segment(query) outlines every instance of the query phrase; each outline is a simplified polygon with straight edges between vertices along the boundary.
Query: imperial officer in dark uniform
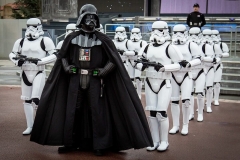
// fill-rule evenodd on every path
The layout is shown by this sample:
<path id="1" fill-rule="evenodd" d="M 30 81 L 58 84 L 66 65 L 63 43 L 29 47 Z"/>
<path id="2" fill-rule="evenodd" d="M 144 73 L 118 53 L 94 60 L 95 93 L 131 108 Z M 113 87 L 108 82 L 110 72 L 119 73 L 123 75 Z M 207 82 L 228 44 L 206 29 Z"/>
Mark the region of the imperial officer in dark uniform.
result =
<path id="1" fill-rule="evenodd" d="M 97 9 L 92 4 L 86 4 L 80 10 L 80 15 L 76 25 L 79 31 L 73 32 L 66 37 L 63 43 L 61 50 L 57 56 L 57 60 L 49 76 L 43 91 L 36 116 L 30 140 L 43 145 L 56 145 L 60 146 L 57 152 L 61 153 L 78 149 L 89 149 L 94 150 L 96 155 L 102 155 L 102 151 L 106 149 L 120 150 L 124 150 L 132 148 L 138 149 L 153 145 L 152 139 L 143 108 L 136 91 L 118 53 L 116 48 L 111 39 L 101 32 L 95 30 L 100 27 L 99 19 L 97 15 Z"/>
<path id="2" fill-rule="evenodd" d="M 203 14 L 199 12 L 199 7 L 200 9 L 199 3 L 198 5 L 197 3 L 193 5 L 193 9 L 194 11 L 189 14 L 187 18 L 187 24 L 190 28 L 195 27 L 199 27 L 199 28 L 203 27 L 206 23 L 205 18 Z"/>

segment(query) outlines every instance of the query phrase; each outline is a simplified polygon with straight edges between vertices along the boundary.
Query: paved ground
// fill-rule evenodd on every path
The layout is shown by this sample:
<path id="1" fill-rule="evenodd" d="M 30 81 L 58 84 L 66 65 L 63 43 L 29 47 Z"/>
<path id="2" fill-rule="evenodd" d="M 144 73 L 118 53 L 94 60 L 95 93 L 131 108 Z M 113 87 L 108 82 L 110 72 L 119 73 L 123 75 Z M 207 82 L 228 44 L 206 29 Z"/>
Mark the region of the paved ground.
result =
<path id="1" fill-rule="evenodd" d="M 20 68 L 16 66 L 14 66 L 14 64 L 9 60 L 0 60 L 0 85 L 20 85 L 20 79 L 18 75 L 17 76 L 17 72 L 20 72 Z"/>
<path id="2" fill-rule="evenodd" d="M 92 152 L 73 152 L 65 154 L 57 154 L 57 147 L 47 146 L 42 146 L 29 141 L 29 136 L 24 136 L 21 134 L 26 126 L 22 102 L 20 98 L 21 91 L 19 87 L 0 86 L 0 159 L 7 160 L 17 159 L 20 160 L 42 160 L 55 159 L 72 160 L 76 159 L 87 160 L 92 160 L 96 159 L 101 160 L 153 160 L 161 159 L 168 160 L 212 160 L 216 159 L 221 160 L 240 160 L 240 115 L 239 117 L 240 109 L 240 101 L 224 100 L 220 100 L 220 107 L 213 106 L 213 113 L 210 114 L 204 113 L 204 122 L 196 122 L 196 120 L 190 122 L 189 131 L 189 135 L 183 137 L 181 134 L 173 135 L 169 135 L 169 141 L 170 145 L 168 151 L 160 153 L 156 151 L 148 152 L 144 149 L 123 151 L 118 153 L 108 153 L 102 157 L 97 157 L 92 154 Z M 171 115 L 169 112 L 170 122 L 170 127 L 172 126 Z"/>

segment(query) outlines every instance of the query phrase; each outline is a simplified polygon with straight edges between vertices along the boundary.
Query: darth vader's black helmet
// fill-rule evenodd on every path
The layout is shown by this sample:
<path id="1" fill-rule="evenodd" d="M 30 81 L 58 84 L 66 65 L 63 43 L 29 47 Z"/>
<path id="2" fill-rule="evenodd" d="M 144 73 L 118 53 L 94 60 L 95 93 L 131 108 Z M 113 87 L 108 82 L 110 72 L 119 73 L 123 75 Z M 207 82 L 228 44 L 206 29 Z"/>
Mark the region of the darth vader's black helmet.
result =
<path id="1" fill-rule="evenodd" d="M 99 19 L 97 14 L 97 10 L 95 6 L 91 4 L 85 4 L 87 5 L 83 5 L 80 10 L 79 13 L 80 14 L 77 22 L 76 25 L 77 28 L 81 28 L 82 26 L 80 25 L 84 24 L 88 25 L 90 23 L 94 23 L 95 27 L 96 28 L 100 28 L 100 24 Z"/>

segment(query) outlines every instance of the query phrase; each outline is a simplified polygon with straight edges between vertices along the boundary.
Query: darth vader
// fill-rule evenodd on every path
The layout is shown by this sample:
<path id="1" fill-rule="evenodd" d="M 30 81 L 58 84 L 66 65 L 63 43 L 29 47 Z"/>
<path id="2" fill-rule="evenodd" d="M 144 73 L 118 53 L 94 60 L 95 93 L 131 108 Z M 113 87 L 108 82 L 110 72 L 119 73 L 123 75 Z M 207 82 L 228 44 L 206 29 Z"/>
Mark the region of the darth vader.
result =
<path id="1" fill-rule="evenodd" d="M 96 30 L 100 25 L 95 6 L 86 3 L 80 10 L 80 15 L 76 25 L 79 30 L 68 35 L 65 39 L 61 49 L 57 56 L 57 60 L 49 77 L 44 88 L 35 120 L 30 140 L 43 145 L 55 145 L 60 146 L 58 152 L 63 152 L 78 149 L 90 149 L 95 151 L 96 155 L 101 155 L 103 150 L 109 149 L 122 150 L 133 148 L 137 149 L 146 147 L 152 145 L 152 140 L 144 111 L 135 89 L 116 49 L 111 39 L 104 34 Z"/>

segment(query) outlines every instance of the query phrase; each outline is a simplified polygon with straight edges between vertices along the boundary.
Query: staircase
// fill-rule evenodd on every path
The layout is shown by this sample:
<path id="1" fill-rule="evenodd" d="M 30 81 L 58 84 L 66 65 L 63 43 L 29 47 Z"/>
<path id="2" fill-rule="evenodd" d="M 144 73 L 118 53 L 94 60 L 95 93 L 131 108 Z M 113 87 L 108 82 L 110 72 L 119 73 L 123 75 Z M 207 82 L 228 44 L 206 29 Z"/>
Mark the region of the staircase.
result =
<path id="1" fill-rule="evenodd" d="M 240 61 L 223 61 L 223 71 L 221 85 L 221 94 L 236 95 L 240 95 Z"/>

